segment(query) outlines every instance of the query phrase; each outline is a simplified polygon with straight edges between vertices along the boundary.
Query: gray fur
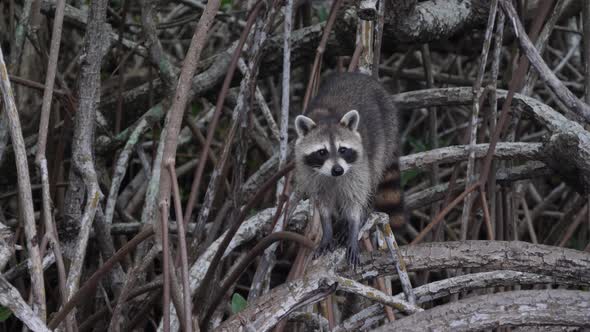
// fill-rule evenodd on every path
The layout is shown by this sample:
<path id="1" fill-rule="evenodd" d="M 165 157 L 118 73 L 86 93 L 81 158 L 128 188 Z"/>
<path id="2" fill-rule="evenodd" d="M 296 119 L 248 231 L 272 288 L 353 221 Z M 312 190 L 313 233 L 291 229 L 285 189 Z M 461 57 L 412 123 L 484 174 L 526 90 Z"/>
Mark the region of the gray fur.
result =
<path id="1" fill-rule="evenodd" d="M 322 223 L 323 235 L 318 254 L 334 247 L 331 219 L 335 217 L 348 223 L 348 246 L 347 255 L 350 263 L 354 265 L 358 262 L 358 233 L 379 183 L 388 167 L 398 160 L 398 115 L 390 96 L 380 83 L 370 76 L 356 73 L 333 74 L 325 79 L 318 93 L 302 116 L 297 116 L 296 127 L 298 135 L 295 147 L 296 179 L 297 187 L 299 191 L 315 199 L 319 206 Z M 307 165 L 304 160 L 307 155 L 322 146 L 328 150 L 330 163 L 341 163 L 335 141 L 358 152 L 358 157 L 356 161 L 343 166 L 348 167 L 342 176 L 331 176 Z"/>

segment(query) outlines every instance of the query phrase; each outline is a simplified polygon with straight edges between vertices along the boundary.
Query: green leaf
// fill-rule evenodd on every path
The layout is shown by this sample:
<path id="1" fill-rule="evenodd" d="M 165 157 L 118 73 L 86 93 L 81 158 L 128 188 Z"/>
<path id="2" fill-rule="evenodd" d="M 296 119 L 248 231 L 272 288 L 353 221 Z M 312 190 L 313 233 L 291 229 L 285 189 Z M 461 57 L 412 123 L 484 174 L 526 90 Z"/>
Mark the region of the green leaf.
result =
<path id="1" fill-rule="evenodd" d="M 192 104 L 191 111 L 192 115 L 195 116 L 199 114 L 201 112 L 202 108 L 201 104 L 199 103 L 195 104 Z"/>
<path id="2" fill-rule="evenodd" d="M 420 173 L 420 171 L 412 169 L 404 171 L 403 171 L 401 175 L 401 184 L 402 188 L 411 181 L 416 178 L 417 178 Z"/>
<path id="3" fill-rule="evenodd" d="M 318 9 L 318 16 L 319 22 L 323 22 L 327 20 L 329 14 L 327 8 L 323 6 Z"/>
<path id="4" fill-rule="evenodd" d="M 233 0 L 222 0 L 221 2 L 221 6 L 222 10 L 227 11 L 231 9 L 232 7 Z"/>
<path id="5" fill-rule="evenodd" d="M 246 299 L 239 294 L 238 293 L 234 293 L 232 297 L 231 304 L 232 313 L 235 314 L 241 311 L 247 306 L 247 302 Z"/>
<path id="6" fill-rule="evenodd" d="M 438 146 L 441 147 L 445 147 L 451 145 L 451 140 L 449 139 L 439 138 Z"/>
<path id="7" fill-rule="evenodd" d="M 11 310 L 5 307 L 1 306 L 0 307 L 0 322 L 6 321 L 12 314 Z"/>
<path id="8" fill-rule="evenodd" d="M 423 152 L 428 150 L 428 146 L 424 141 L 420 139 L 408 138 L 407 140 L 413 150 L 413 153 Z"/>

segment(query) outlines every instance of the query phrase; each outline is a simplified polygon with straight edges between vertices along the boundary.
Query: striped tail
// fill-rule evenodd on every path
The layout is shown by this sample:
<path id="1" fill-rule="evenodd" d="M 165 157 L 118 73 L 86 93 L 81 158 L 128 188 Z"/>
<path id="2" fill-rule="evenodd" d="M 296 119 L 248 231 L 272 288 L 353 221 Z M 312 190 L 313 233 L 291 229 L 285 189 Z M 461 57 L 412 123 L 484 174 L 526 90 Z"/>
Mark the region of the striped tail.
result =
<path id="1" fill-rule="evenodd" d="M 378 187 L 377 193 L 375 199 L 375 209 L 388 214 L 390 218 L 390 226 L 395 229 L 403 226 L 406 220 L 403 190 L 401 186 L 401 175 L 398 161 L 396 160 L 387 170 L 381 182 Z"/>

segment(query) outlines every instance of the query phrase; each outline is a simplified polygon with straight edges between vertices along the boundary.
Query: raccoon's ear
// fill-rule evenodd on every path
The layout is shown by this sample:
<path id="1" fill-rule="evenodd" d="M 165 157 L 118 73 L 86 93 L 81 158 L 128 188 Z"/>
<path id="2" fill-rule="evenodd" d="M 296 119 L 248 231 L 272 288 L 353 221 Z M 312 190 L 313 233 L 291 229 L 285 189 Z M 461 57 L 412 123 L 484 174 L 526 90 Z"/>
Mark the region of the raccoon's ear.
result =
<path id="1" fill-rule="evenodd" d="M 340 123 L 343 126 L 353 131 L 357 131 L 358 126 L 360 118 L 360 116 L 357 110 L 352 110 L 348 112 L 341 118 Z"/>
<path id="2" fill-rule="evenodd" d="M 295 128 L 298 135 L 300 137 L 306 136 L 308 132 L 316 126 L 316 123 L 310 118 L 303 115 L 298 115 L 295 120 Z"/>

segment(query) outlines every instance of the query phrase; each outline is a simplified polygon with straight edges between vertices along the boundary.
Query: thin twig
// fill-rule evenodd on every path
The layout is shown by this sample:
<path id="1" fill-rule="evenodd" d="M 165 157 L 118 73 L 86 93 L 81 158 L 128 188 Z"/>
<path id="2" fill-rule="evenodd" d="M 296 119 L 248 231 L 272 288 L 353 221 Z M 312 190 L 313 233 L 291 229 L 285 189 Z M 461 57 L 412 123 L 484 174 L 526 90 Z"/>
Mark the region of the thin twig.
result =
<path id="1" fill-rule="evenodd" d="M 21 15 L 17 26 L 14 32 L 14 39 L 10 41 L 13 49 L 11 53 L 11 57 L 9 65 L 10 72 L 14 74 L 18 74 L 26 39 L 30 29 L 30 25 L 31 9 L 34 0 L 27 0 L 23 3 Z"/>
<path id="2" fill-rule="evenodd" d="M 529 208 L 525 198 L 524 195 L 520 195 L 521 204 L 524 211 L 525 218 L 530 237 L 531 237 L 531 242 L 535 244 L 536 244 L 540 243 L 538 242 L 536 234 L 533 223 L 533 218 L 532 220 L 530 210 Z"/>
<path id="3" fill-rule="evenodd" d="M 571 111 L 582 117 L 588 122 L 590 122 L 590 105 L 583 102 L 574 95 L 550 69 L 534 46 L 529 38 L 526 34 L 524 28 L 521 23 L 511 2 L 506 0 L 500 0 L 505 13 L 509 17 L 516 36 L 519 40 L 521 48 L 525 56 L 529 58 L 531 63 L 537 71 L 543 80 L 548 86 Z M 549 3 L 554 1 L 546 1 Z"/>
<path id="4" fill-rule="evenodd" d="M 167 200 L 163 200 L 159 203 L 160 213 L 160 218 L 162 254 L 163 285 L 163 299 L 162 304 L 163 324 L 164 332 L 170 332 L 170 263 L 169 265 L 170 251 L 168 242 L 168 215 L 169 205 Z"/>
<path id="5" fill-rule="evenodd" d="M 588 210 L 588 207 L 584 206 L 579 210 L 578 214 L 574 219 L 568 226 L 562 238 L 557 245 L 557 246 L 564 247 L 568 242 L 574 234 L 575 231 L 586 218 L 586 214 Z"/>
<path id="6" fill-rule="evenodd" d="M 134 129 L 125 146 L 120 153 L 114 168 L 115 170 L 112 179 L 108 197 L 107 199 L 105 211 L 105 222 L 110 225 L 112 223 L 119 190 L 125 176 L 131 154 L 134 148 L 143 134 L 149 129 L 147 126 L 147 122 L 141 121 Z"/>
<path id="7" fill-rule="evenodd" d="M 191 314 L 192 312 L 188 268 L 188 259 L 186 239 L 186 233 L 182 217 L 181 198 L 176 174 L 173 161 L 169 161 L 167 164 L 168 170 L 171 178 L 176 218 L 177 218 L 179 248 L 180 254 L 181 274 L 183 289 L 183 301 L 185 318 L 184 327 L 185 332 L 192 332 Z"/>
<path id="8" fill-rule="evenodd" d="M 158 68 L 158 72 L 167 89 L 174 89 L 177 78 L 174 72 L 174 67 L 171 62 L 168 55 L 164 50 L 158 37 L 156 26 L 157 14 L 155 11 L 157 2 L 153 0 L 140 0 L 141 8 L 141 17 L 143 32 L 146 39 L 152 64 Z M 214 3 L 208 3 L 203 15 L 199 21 L 199 25 L 191 42 L 191 47 L 195 42 L 196 32 L 203 28 L 201 22 L 205 22 L 205 25 L 212 23 L 215 12 L 219 6 Z M 201 46 L 199 49 L 191 48 L 187 53 L 187 60 L 192 55 L 190 50 L 199 52 L 194 59 L 195 67 L 199 59 Z M 199 39 L 204 45 L 206 35 Z M 204 16 L 210 21 L 202 21 Z M 210 5 L 214 6 L 214 12 L 211 12 L 212 9 Z"/>
<path id="9" fill-rule="evenodd" d="M 483 210 L 484 214 L 484 220 L 486 227 L 488 238 L 488 240 L 494 240 L 495 237 L 494 232 L 493 226 L 491 222 L 490 214 L 487 202 L 486 193 L 486 192 L 481 186 L 480 188 L 479 197 L 480 197 Z"/>
<path id="10" fill-rule="evenodd" d="M 128 273 L 125 283 L 119 296 L 114 304 L 114 309 L 110 310 L 112 311 L 111 321 L 108 328 L 108 331 L 113 331 L 117 332 L 121 330 L 121 325 L 123 321 L 121 314 L 124 309 L 125 302 L 129 299 L 144 293 L 142 292 L 137 292 L 131 287 L 135 286 L 142 272 L 148 268 L 159 255 L 161 248 L 158 246 L 153 246 L 147 254 L 143 257 L 142 261 L 138 262 Z M 95 316 L 93 315 L 80 325 L 79 330 L 83 331 L 85 325 L 90 324 Z M 158 277 L 159 281 L 158 288 L 162 288 L 162 277 Z M 109 312 L 106 310 L 101 310 L 101 312 L 95 313 L 104 315 Z M 100 318 L 103 316 L 97 316 Z"/>
<path id="11" fill-rule="evenodd" d="M 387 289 L 384 277 L 381 276 L 376 278 L 375 283 L 376 288 L 386 294 L 390 295 L 390 293 Z M 374 251 L 373 245 L 372 245 L 371 241 L 365 232 L 362 237 L 362 243 L 364 246 L 366 251 L 370 253 Z M 395 321 L 395 316 L 393 310 L 393 308 L 389 306 L 385 306 L 385 314 L 389 321 Z"/>
<path id="12" fill-rule="evenodd" d="M 125 56 L 125 51 L 123 45 L 123 40 L 125 33 L 125 29 L 128 9 L 131 1 L 129 0 L 122 0 L 122 8 L 123 6 L 119 27 L 118 50 L 117 55 L 119 59 L 119 64 L 116 70 L 119 70 L 118 80 L 117 97 L 117 107 L 116 111 L 115 120 L 114 133 L 117 134 L 120 132 L 123 118 L 123 94 L 125 82 L 125 65 L 129 57 L 133 52 L 129 52 Z"/>
<path id="13" fill-rule="evenodd" d="M 66 283 L 67 275 L 60 244 L 57 233 L 56 228 L 51 210 L 51 199 L 49 189 L 49 179 L 47 163 L 45 156 L 43 156 L 39 163 L 39 169 L 41 174 L 42 186 L 42 194 L 43 200 L 42 207 L 43 211 L 42 213 L 46 230 L 46 235 L 50 242 L 56 261 L 56 265 L 58 273 L 58 282 L 61 298 L 62 305 L 64 305 L 67 300 Z M 66 331 L 73 331 L 73 327 L 70 323 L 66 322 Z"/>
<path id="14" fill-rule="evenodd" d="M 586 104 L 590 105 L 590 2 L 586 1 L 583 5 L 582 17 L 583 19 L 583 53 L 584 75 L 584 82 L 585 90 L 584 99 Z M 588 196 L 587 205 L 588 209 L 587 216 L 588 217 L 587 224 L 587 231 L 590 235 L 590 195 Z M 586 250 L 590 247 L 590 242 L 589 240 Z"/>
<path id="15" fill-rule="evenodd" d="M 233 283 L 235 283 L 240 276 L 248 266 L 257 256 L 274 243 L 281 240 L 287 240 L 295 242 L 309 249 L 313 249 L 315 245 L 312 241 L 303 236 L 296 233 L 285 231 L 278 231 L 280 232 L 275 232 L 267 236 L 258 242 L 254 248 L 250 250 L 244 259 L 240 260 L 240 262 L 224 280 L 220 287 L 218 292 L 213 297 L 211 304 L 203 317 L 202 321 L 208 321 L 227 291 Z"/>
<path id="16" fill-rule="evenodd" d="M 307 85 L 302 108 L 304 110 L 306 109 L 312 96 L 312 92 L 319 80 L 319 75 L 323 53 L 324 53 L 331 30 L 336 18 L 336 15 L 340 7 L 342 0 L 333 0 L 328 20 L 323 30 L 322 34 L 322 38 L 316 50 L 316 54 L 309 78 L 308 85 Z"/>
<path id="17" fill-rule="evenodd" d="M 248 294 L 248 300 L 254 300 L 270 288 L 270 272 L 274 266 L 276 258 L 275 253 L 278 247 L 278 244 L 273 244 L 265 250 L 264 254 L 260 262 L 252 279 L 250 290 Z M 287 184 L 279 195 L 279 199 L 277 202 L 277 207 L 275 215 L 273 218 L 273 228 L 272 232 L 276 232 L 283 231 L 285 223 L 288 217 L 287 217 L 289 202 L 295 203 L 297 199 L 295 193 L 291 194 L 291 198 L 289 200 L 285 199 L 287 197 L 286 192 L 289 188 L 289 180 L 290 176 L 287 176 Z"/>
<path id="18" fill-rule="evenodd" d="M 260 87 L 256 84 L 254 93 L 254 97 L 259 106 L 263 116 L 266 121 L 271 133 L 276 140 L 280 142 L 280 134 L 279 129 L 274 119 L 271 111 L 268 105 L 265 100 Z M 240 58 L 238 62 L 238 67 L 244 76 L 248 70 L 248 67 L 244 59 Z M 255 119 L 256 123 L 259 122 Z"/>
<path id="19" fill-rule="evenodd" d="M 590 40 L 590 2 L 586 1 L 583 5 L 583 32 L 584 40 L 583 44 L 584 50 L 584 70 L 585 102 L 590 106 Z"/>
<path id="20" fill-rule="evenodd" d="M 293 0 L 288 0 L 284 7 L 284 14 L 285 20 L 284 24 L 283 55 L 283 64 L 282 87 L 280 131 L 279 162 L 278 168 L 281 169 L 286 164 L 288 148 L 288 132 L 290 89 L 290 38 L 292 26 L 292 14 Z M 253 277 L 248 299 L 254 299 L 260 295 L 265 291 L 261 285 L 267 285 L 270 278 L 270 272 L 274 266 L 277 244 L 273 244 L 266 249 Z M 282 178 L 278 181 L 276 190 L 277 200 L 277 222 L 273 227 L 273 232 L 282 231 L 285 218 L 281 218 L 282 208 L 288 204 L 285 199 L 288 189 L 288 180 Z"/>
<path id="21" fill-rule="evenodd" d="M 261 17 L 259 22 L 251 35 L 251 42 L 249 42 L 250 61 L 248 65 L 248 69 L 241 82 L 237 102 L 232 112 L 231 119 L 231 125 L 227 134 L 226 133 L 220 158 L 218 164 L 211 175 L 202 205 L 197 218 L 197 232 L 200 233 L 206 223 L 219 187 L 219 181 L 222 177 L 228 159 L 233 148 L 232 144 L 240 126 L 245 124 L 250 108 L 249 102 L 252 90 L 251 87 L 256 80 L 258 73 L 258 68 L 261 58 L 262 45 L 266 40 L 271 26 L 271 22 L 276 11 L 272 4 L 265 16 Z M 194 239 L 193 245 L 197 244 L 197 238 Z"/>
<path id="22" fill-rule="evenodd" d="M 434 76 L 430 48 L 428 44 L 422 44 L 421 53 L 427 88 L 434 88 Z M 428 112 L 429 122 L 429 136 L 431 147 L 431 149 L 435 149 L 439 147 L 438 136 L 438 111 L 436 107 L 431 107 Z M 439 184 L 439 167 L 438 163 L 433 163 L 430 170 L 430 181 L 432 186 L 435 186 Z M 430 215 L 433 219 L 440 210 L 440 204 L 437 203 L 433 203 L 430 210 Z M 435 232 L 434 239 L 437 239 L 438 234 L 443 234 L 440 232 Z M 439 226 L 437 229 L 442 230 Z"/>
<path id="23" fill-rule="evenodd" d="M 9 309 L 11 313 L 18 317 L 30 330 L 37 332 L 48 332 L 50 331 L 45 324 L 31 308 L 21 296 L 18 290 L 7 281 L 3 275 L 0 275 L 0 303 L 4 307 Z"/>
<path id="24" fill-rule="evenodd" d="M 481 88 L 491 42 L 498 5 L 498 0 L 492 0 L 490 7 L 486 31 L 485 34 L 477 77 L 474 83 L 473 90 L 474 97 L 472 107 L 472 114 L 470 124 L 470 136 L 469 143 L 472 151 L 475 147 L 477 136 L 477 121 L 479 116 L 480 106 L 480 100 Z M 472 206 L 474 199 L 474 195 L 470 194 L 465 199 L 462 211 L 461 220 L 461 240 L 467 240 L 468 221 L 471 214 Z M 468 160 L 466 178 L 469 184 L 475 182 L 475 152 L 471 151 Z"/>
<path id="25" fill-rule="evenodd" d="M 28 251 L 31 262 L 31 280 L 33 295 L 33 310 L 38 314 L 41 321 L 45 321 L 46 313 L 46 307 L 44 281 L 42 263 L 38 242 L 39 240 L 36 229 L 31 185 L 25 145 L 19 118 L 10 82 L 8 79 L 8 74 L 1 47 L 0 48 L 0 87 L 3 99 L 3 106 L 7 115 L 10 132 L 16 163 L 18 177 L 19 197 L 19 203 L 25 230 L 25 234 Z"/>
<path id="26" fill-rule="evenodd" d="M 45 157 L 46 146 L 49 122 L 50 112 L 56 73 L 62 32 L 62 27 L 64 15 L 65 0 L 58 0 L 56 6 L 56 12 L 54 18 L 52 37 L 50 45 L 50 50 L 42 104 L 40 125 L 39 126 L 38 148 L 36 156 L 36 162 L 39 163 L 41 159 Z"/>
<path id="27" fill-rule="evenodd" d="M 266 192 L 273 185 L 283 176 L 290 172 L 294 167 L 294 163 L 290 163 L 263 184 L 256 193 L 241 211 L 238 217 L 230 223 L 230 227 L 227 231 L 216 252 L 210 263 L 206 273 L 199 288 L 196 293 L 195 299 L 203 299 L 205 294 L 209 291 L 208 287 L 213 278 L 212 277 L 216 270 L 225 251 L 231 240 L 245 219 L 247 214 L 254 205 Z"/>
<path id="28" fill-rule="evenodd" d="M 373 60 L 373 71 L 372 75 L 378 79 L 379 77 L 379 68 L 381 56 L 381 51 L 383 38 L 384 22 L 385 7 L 387 6 L 387 0 L 378 0 L 378 11 L 377 24 L 375 27 L 374 55 Z"/>
<path id="29" fill-rule="evenodd" d="M 68 301 L 53 317 L 48 326 L 51 329 L 55 329 L 74 307 L 86 298 L 95 290 L 98 285 L 98 283 L 114 266 L 118 262 L 133 249 L 142 242 L 153 235 L 154 231 L 152 226 L 146 226 L 145 229 L 134 237 L 126 244 L 117 251 L 115 255 L 109 258 L 84 284 Z"/>
<path id="30" fill-rule="evenodd" d="M 445 216 L 471 192 L 477 189 L 481 182 L 477 181 L 477 182 L 467 188 L 458 196 L 441 210 L 436 216 L 414 239 L 410 244 L 413 245 L 420 243 L 429 232 L 441 221 L 442 221 Z"/>
<path id="31" fill-rule="evenodd" d="M 202 228 L 210 210 L 215 196 L 216 182 L 227 159 L 231 150 L 231 143 L 237 131 L 239 125 L 248 113 L 249 107 L 246 102 L 249 98 L 251 90 L 250 87 L 256 79 L 258 72 L 258 66 L 260 62 L 262 53 L 262 46 L 266 39 L 278 8 L 279 1 L 275 0 L 269 4 L 267 11 L 264 16 L 260 17 L 252 34 L 252 40 L 249 46 L 250 58 L 248 71 L 242 80 L 240 86 L 240 91 L 238 97 L 238 102 L 232 113 L 232 119 L 231 126 L 224 142 L 222 154 L 218 167 L 214 171 L 210 180 L 202 207 L 198 217 L 197 224 L 198 229 Z M 210 266 L 199 290 L 197 298 L 210 298 L 206 295 L 209 290 L 203 286 L 210 282 L 217 267 L 213 260 Z M 202 312 L 210 301 L 202 300 L 199 307 L 199 312 Z M 219 250 L 214 257 L 221 258 Z M 227 243 L 232 239 L 226 237 Z M 240 224 L 243 220 L 242 216 L 240 218 Z M 242 215 L 243 211 L 241 211 L 240 216 Z M 233 228 L 235 224 L 231 226 Z"/>
<path id="32" fill-rule="evenodd" d="M 542 55 L 547 45 L 548 45 L 549 39 L 557 23 L 562 16 L 562 14 L 569 2 L 568 0 L 558 0 L 554 7 L 552 12 L 549 17 L 549 18 L 543 27 L 535 43 L 535 47 L 538 51 Z M 527 75 L 525 84 L 521 92 L 523 94 L 527 95 L 531 95 L 536 81 L 538 76 L 538 73 L 534 71 L 529 71 Z"/>
<path id="33" fill-rule="evenodd" d="M 416 304 L 416 300 L 412 286 L 407 271 L 406 265 L 403 258 L 399 252 L 399 248 L 396 241 L 390 226 L 389 223 L 384 223 L 379 225 L 380 226 L 385 238 L 390 252 L 395 262 L 395 267 L 399 277 L 405 295 L 407 299 L 410 304 L 414 305 Z"/>
<path id="34" fill-rule="evenodd" d="M 163 151 L 163 160 L 169 160 L 175 156 L 180 127 L 188 99 L 188 93 L 191 87 L 191 82 L 193 77 L 203 49 L 209 35 L 208 33 L 221 2 L 221 0 L 212 0 L 207 3 L 207 6 L 200 18 L 185 58 L 178 82 L 176 86 L 177 88 L 173 99 L 173 103 L 167 115 L 166 122 L 166 134 L 165 143 Z M 171 185 L 169 177 L 162 177 L 159 186 L 159 200 L 168 200 L 170 196 Z M 207 159 L 205 156 L 207 155 L 208 145 L 205 145 L 204 150 L 199 161 L 199 165 L 204 165 Z M 190 218 L 184 218 L 186 222 Z M 210 137 L 208 136 L 208 142 Z"/>
<path id="35" fill-rule="evenodd" d="M 258 12 L 263 5 L 260 1 L 252 10 L 248 17 L 246 26 L 242 32 L 239 42 L 235 49 L 221 89 L 218 96 L 213 117 L 208 127 L 206 141 L 201 151 L 200 156 L 206 156 L 211 146 L 214 134 L 215 133 L 229 87 L 232 81 L 236 66 L 250 30 L 257 16 Z M 187 222 L 191 219 L 192 211 L 196 203 L 205 166 L 206 158 L 201 158 L 194 174 L 189 197 L 185 209 L 183 221 Z"/>
<path id="36" fill-rule="evenodd" d="M 66 272 L 61 249 L 51 211 L 51 199 L 49 187 L 49 178 L 46 155 L 46 146 L 53 93 L 62 32 L 62 27 L 64 15 L 65 0 L 57 1 L 50 48 L 42 105 L 37 147 L 36 162 L 42 182 L 42 199 L 43 217 L 46 234 L 49 240 L 55 256 L 58 273 L 58 282 L 61 295 L 62 306 L 67 301 L 66 284 Z M 71 332 L 73 329 L 71 322 L 66 322 L 66 331 Z"/>
<path id="37" fill-rule="evenodd" d="M 9 75 L 9 78 L 11 82 L 34 89 L 44 91 L 45 89 L 45 85 L 37 82 L 33 81 L 14 75 Z M 69 93 L 65 91 L 60 89 L 55 89 L 54 87 L 53 92 L 53 94 L 57 97 L 61 98 L 65 98 L 68 94 Z"/>
<path id="38" fill-rule="evenodd" d="M 353 72 L 357 69 L 361 54 L 363 50 L 363 46 L 361 43 L 357 43 L 354 51 L 347 69 L 348 72 Z"/>
<path id="39" fill-rule="evenodd" d="M 287 157 L 288 139 L 289 111 L 290 93 L 290 72 L 291 68 L 290 63 L 290 55 L 291 51 L 290 46 L 290 39 L 292 27 L 293 5 L 293 0 L 287 0 L 284 7 L 284 29 L 283 52 L 283 65 L 282 86 L 281 109 L 280 132 L 279 161 L 278 169 L 281 169 L 285 165 Z M 283 192 L 283 188 L 285 184 L 284 179 L 278 181 L 277 190 L 277 195 Z"/>
<path id="40" fill-rule="evenodd" d="M 524 79 L 525 74 L 528 68 L 529 62 L 527 57 L 523 55 L 520 59 L 518 66 L 511 79 L 509 85 L 508 93 L 502 107 L 500 118 L 490 143 L 489 149 L 483 164 L 480 176 L 480 181 L 482 186 L 485 186 L 491 169 L 491 164 L 493 157 L 493 152 L 505 127 L 513 97 L 516 91 L 520 90 Z M 541 28 L 543 22 L 551 6 L 553 1 L 545 1 L 537 9 L 535 19 L 531 28 L 530 39 L 535 40 Z M 517 19 L 514 17 L 509 17 L 509 19 Z"/>
<path id="41" fill-rule="evenodd" d="M 398 310 L 408 314 L 424 311 L 422 308 L 416 306 L 415 303 L 401 299 L 382 292 L 373 288 L 366 286 L 357 281 L 343 277 L 337 276 L 336 279 L 338 283 L 339 290 L 359 295 L 370 299 L 393 307 Z"/>
<path id="42" fill-rule="evenodd" d="M 488 118 L 489 118 L 489 132 L 492 133 L 496 131 L 497 113 L 497 105 L 498 103 L 496 95 L 497 84 L 501 60 L 502 43 L 505 17 L 502 11 L 497 11 L 497 20 L 494 39 L 494 49 L 492 57 L 491 72 L 490 110 Z M 489 204 L 491 209 L 490 214 L 490 221 L 497 238 L 497 228 L 496 185 L 496 162 L 493 160 L 490 166 L 491 170 L 489 174 L 488 185 Z"/>
<path id="43" fill-rule="evenodd" d="M 185 57 L 174 95 L 172 104 L 166 118 L 166 122 L 162 153 L 161 160 L 169 160 L 174 159 L 178 142 L 178 137 L 184 113 L 189 96 L 189 91 L 191 87 L 191 83 L 201 56 L 202 51 L 209 35 L 208 31 L 213 23 L 216 14 L 221 2 L 220 0 L 213 0 L 208 2 L 192 37 L 190 45 Z M 171 184 L 170 177 L 161 177 L 161 172 L 166 166 L 161 164 L 157 166 L 161 169 L 159 176 L 160 178 L 158 189 L 158 195 L 160 203 L 169 201 L 171 189 Z M 169 329 L 170 324 L 169 319 L 170 315 L 169 306 L 164 305 L 164 329 Z M 166 272 L 170 267 L 168 263 L 168 248 L 164 247 L 163 251 L 164 261 L 163 269 Z M 204 149 L 203 157 L 199 159 L 200 165 L 204 165 L 207 159 L 207 144 Z M 157 228 L 167 232 L 167 227 Z M 167 288 L 168 279 L 166 277 L 164 283 Z M 159 235 L 164 237 L 164 233 Z M 164 297 L 166 300 L 166 291 Z"/>

